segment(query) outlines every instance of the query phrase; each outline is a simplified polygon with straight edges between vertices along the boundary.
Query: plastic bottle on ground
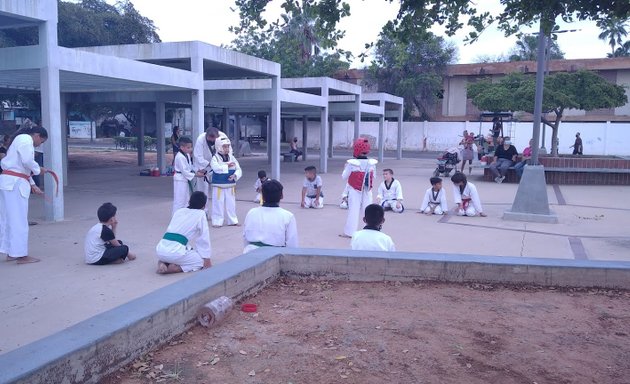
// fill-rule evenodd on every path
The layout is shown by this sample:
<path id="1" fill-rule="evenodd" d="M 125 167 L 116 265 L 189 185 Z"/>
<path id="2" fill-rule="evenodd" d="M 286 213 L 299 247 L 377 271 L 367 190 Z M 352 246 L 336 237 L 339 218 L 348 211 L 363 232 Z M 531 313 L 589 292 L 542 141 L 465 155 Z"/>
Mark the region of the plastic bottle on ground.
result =
<path id="1" fill-rule="evenodd" d="M 203 326 L 208 328 L 213 326 L 220 321 L 225 318 L 234 305 L 233 301 L 228 297 L 222 296 L 206 304 L 202 307 L 200 309 L 197 316 L 199 323 Z"/>

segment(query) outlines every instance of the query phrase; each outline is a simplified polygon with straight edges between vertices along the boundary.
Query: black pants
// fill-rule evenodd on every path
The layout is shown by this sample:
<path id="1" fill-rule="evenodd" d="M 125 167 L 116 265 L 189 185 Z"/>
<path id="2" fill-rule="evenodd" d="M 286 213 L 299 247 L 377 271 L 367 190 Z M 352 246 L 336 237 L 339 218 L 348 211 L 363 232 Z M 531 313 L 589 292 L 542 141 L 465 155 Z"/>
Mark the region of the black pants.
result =
<path id="1" fill-rule="evenodd" d="M 43 153 L 35 151 L 34 158 L 38 165 L 43 166 L 44 161 L 43 157 Z M 33 175 L 32 178 L 36 185 L 41 188 L 42 186 L 43 179 L 43 175 Z"/>
<path id="2" fill-rule="evenodd" d="M 120 259 L 124 260 L 128 256 L 129 249 L 127 245 L 114 246 L 107 244 L 106 249 L 103 255 L 100 260 L 91 265 L 106 265 L 115 262 Z"/>

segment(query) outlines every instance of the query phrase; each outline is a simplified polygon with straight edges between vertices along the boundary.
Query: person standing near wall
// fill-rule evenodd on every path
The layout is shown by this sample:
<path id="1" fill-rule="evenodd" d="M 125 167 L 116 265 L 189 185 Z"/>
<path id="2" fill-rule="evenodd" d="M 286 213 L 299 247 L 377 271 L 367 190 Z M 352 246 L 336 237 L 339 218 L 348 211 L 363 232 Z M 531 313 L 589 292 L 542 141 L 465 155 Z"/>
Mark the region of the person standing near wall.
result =
<path id="1" fill-rule="evenodd" d="M 573 150 L 572 154 L 575 155 L 583 155 L 583 147 L 582 140 L 580 136 L 580 132 L 576 132 L 576 138 L 574 144 L 569 148 L 573 148 Z"/>

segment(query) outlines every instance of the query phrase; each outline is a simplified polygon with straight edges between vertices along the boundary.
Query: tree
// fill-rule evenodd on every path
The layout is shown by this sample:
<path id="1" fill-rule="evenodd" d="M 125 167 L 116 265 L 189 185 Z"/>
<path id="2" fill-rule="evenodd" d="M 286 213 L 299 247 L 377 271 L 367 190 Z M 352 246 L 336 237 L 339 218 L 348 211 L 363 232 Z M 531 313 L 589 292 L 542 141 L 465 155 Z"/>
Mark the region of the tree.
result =
<path id="1" fill-rule="evenodd" d="M 510 51 L 509 61 L 536 61 L 538 49 L 537 46 L 537 36 L 533 35 L 522 35 L 516 43 L 514 48 Z M 550 46 L 547 49 L 549 53 L 549 59 L 555 60 L 556 59 L 564 59 L 564 55 L 555 39 L 549 39 L 546 41 L 550 42 Z"/>
<path id="2" fill-rule="evenodd" d="M 565 110 L 573 108 L 588 111 L 601 108 L 611 108 L 625 105 L 627 98 L 624 87 L 613 84 L 591 71 L 569 72 L 554 73 L 546 78 L 544 91 L 542 123 L 548 125 L 552 130 L 552 155 L 557 156 L 558 150 L 556 142 L 559 126 Z M 491 80 L 485 80 L 470 84 L 468 88 L 468 96 L 479 109 L 495 112 L 508 111 L 521 111 L 533 113 L 534 109 L 535 77 L 513 72 L 494 84 Z M 550 112 L 555 115 L 555 120 L 550 120 L 546 117 Z"/>
<path id="3" fill-rule="evenodd" d="M 421 119 L 430 119 L 436 101 L 442 92 L 443 78 L 447 64 L 453 61 L 456 53 L 456 48 L 451 44 L 446 43 L 443 39 L 424 29 L 418 28 L 404 38 L 397 33 L 392 23 L 388 23 L 383 29 L 375 46 L 373 60 L 367 74 L 367 84 L 377 85 L 379 91 L 390 93 L 404 97 L 406 106 L 405 111 L 417 110 Z"/>
<path id="4" fill-rule="evenodd" d="M 161 41 L 152 21 L 140 14 L 129 0 L 120 1 L 115 5 L 111 5 L 102 0 L 83 0 L 76 3 L 58 1 L 58 38 L 60 46 L 71 47 L 106 45 L 152 43 Z M 21 29 L 5 30 L 0 31 L 0 47 L 31 45 L 38 44 L 37 28 L 22 28 Z"/>
<path id="5" fill-rule="evenodd" d="M 622 19 L 614 16 L 607 19 L 598 21 L 597 26 L 603 31 L 598 35 L 599 39 L 606 41 L 608 39 L 608 44 L 611 48 L 611 54 L 608 55 L 608 57 L 615 57 L 617 45 L 621 46 L 623 38 L 624 38 L 629 34 L 626 28 L 627 19 Z"/>
<path id="6" fill-rule="evenodd" d="M 312 76 L 329 76 L 342 69 L 347 69 L 349 65 L 350 53 L 338 48 L 338 42 L 346 32 L 337 30 L 337 23 L 344 17 L 348 16 L 350 9 L 348 4 L 339 0 L 284 0 L 282 7 L 284 11 L 280 19 L 270 23 L 262 16 L 270 0 L 236 0 L 236 6 L 239 11 L 240 23 L 229 30 L 237 35 L 232 44 L 232 48 L 245 53 L 281 63 L 283 77 Z"/>
<path id="7" fill-rule="evenodd" d="M 616 49 L 614 54 L 612 57 L 625 57 L 630 57 L 630 41 L 626 41 L 626 42 L 622 44 L 619 48 Z M 610 55 L 609 53 L 608 57 L 611 57 Z"/>

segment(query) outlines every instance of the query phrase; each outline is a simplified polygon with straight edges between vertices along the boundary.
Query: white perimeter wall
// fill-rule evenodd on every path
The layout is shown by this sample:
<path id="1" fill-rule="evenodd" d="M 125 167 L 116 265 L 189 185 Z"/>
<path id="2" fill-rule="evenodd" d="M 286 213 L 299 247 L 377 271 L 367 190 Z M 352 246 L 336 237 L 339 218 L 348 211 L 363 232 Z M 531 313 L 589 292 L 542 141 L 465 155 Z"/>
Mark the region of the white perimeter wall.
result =
<path id="1" fill-rule="evenodd" d="M 583 142 L 585 155 L 609 155 L 630 156 L 630 123 L 601 122 L 597 123 L 583 123 L 567 122 L 561 124 L 559 130 L 559 153 L 572 153 L 571 146 L 575 139 L 575 133 L 580 131 Z M 464 129 L 474 132 L 488 134 L 492 123 L 466 122 L 403 122 L 403 150 L 413 150 L 442 151 L 459 143 Z M 504 134 L 511 136 L 514 144 L 520 152 L 526 147 L 531 136 L 533 127 L 531 122 L 504 123 Z M 344 148 L 350 146 L 353 136 L 353 121 L 335 121 L 333 127 L 333 146 Z M 385 126 L 385 148 L 389 150 L 396 150 L 397 134 L 397 122 L 387 122 Z M 319 148 L 319 135 L 320 123 L 314 121 L 308 123 L 308 148 Z M 301 147 L 302 135 L 302 120 L 286 121 L 285 127 L 288 139 L 297 136 Z M 378 122 L 362 122 L 360 133 L 378 137 Z M 546 132 L 545 146 L 549 152 L 551 148 L 551 130 L 547 127 Z"/>

